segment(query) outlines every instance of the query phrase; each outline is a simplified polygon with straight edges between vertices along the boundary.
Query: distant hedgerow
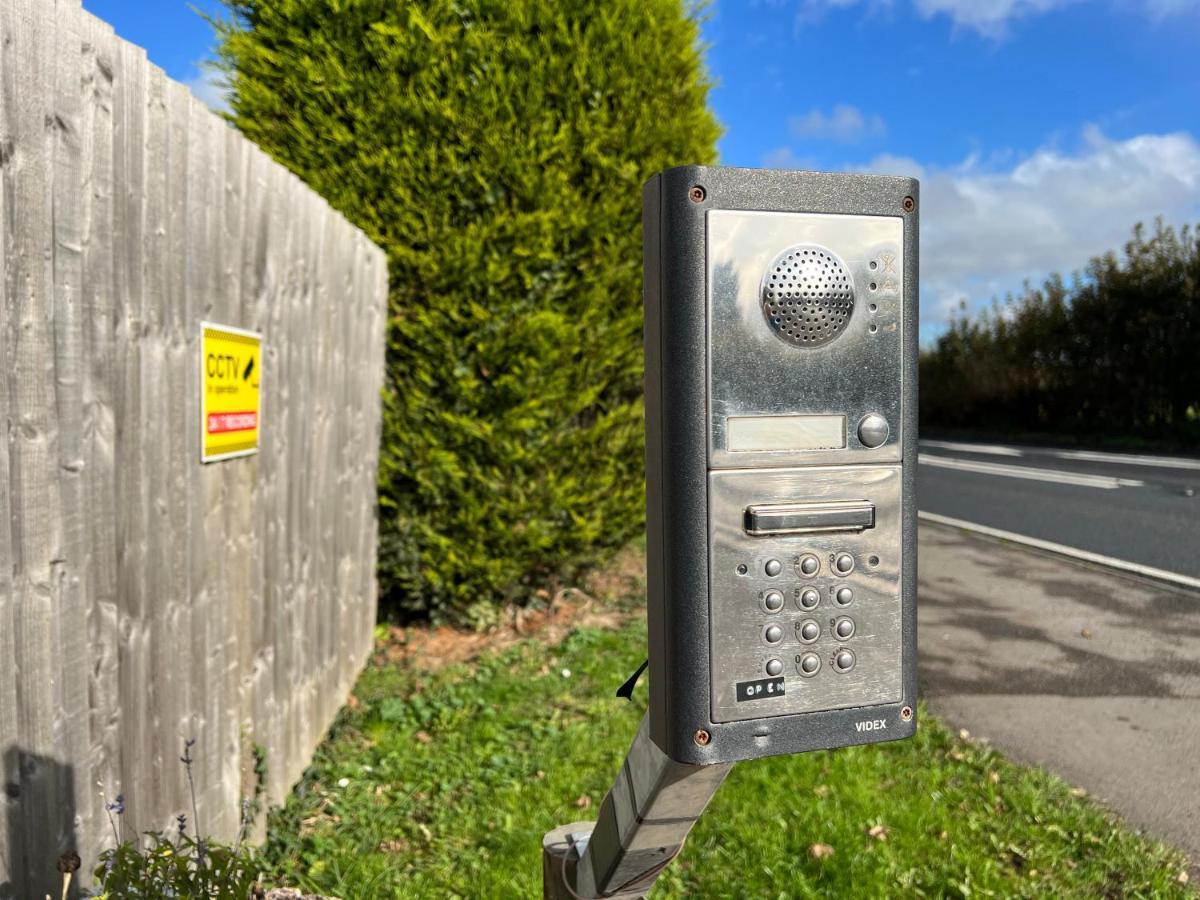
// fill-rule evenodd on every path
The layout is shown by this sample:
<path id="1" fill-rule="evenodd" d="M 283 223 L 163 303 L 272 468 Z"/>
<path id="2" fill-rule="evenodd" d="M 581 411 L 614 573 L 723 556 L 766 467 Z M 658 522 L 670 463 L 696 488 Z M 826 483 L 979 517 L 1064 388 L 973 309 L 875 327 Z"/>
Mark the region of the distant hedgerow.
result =
<path id="1" fill-rule="evenodd" d="M 1007 432 L 1049 434 L 1066 440 L 1141 439 L 1194 451 L 1200 442 L 1200 356 L 1192 345 L 1200 323 L 1200 229 L 1185 225 L 1178 230 L 1158 220 L 1151 231 L 1137 225 L 1122 254 L 1111 252 L 1092 259 L 1084 272 L 1069 283 L 1056 276 L 972 317 L 963 308 L 933 345 L 920 353 L 920 412 L 922 427 L 971 430 L 993 434 Z"/>
<path id="2" fill-rule="evenodd" d="M 675 164 L 712 162 L 718 128 L 709 110 L 696 9 L 680 0 L 419 0 L 227 0 L 232 16 L 218 31 L 231 91 L 232 118 L 243 132 L 312 185 L 389 253 L 391 318 L 380 485 L 382 590 L 393 609 L 474 618 L 488 605 L 520 595 L 530 585 L 594 562 L 641 529 L 643 501 L 641 396 L 640 185 L 652 172 Z"/>

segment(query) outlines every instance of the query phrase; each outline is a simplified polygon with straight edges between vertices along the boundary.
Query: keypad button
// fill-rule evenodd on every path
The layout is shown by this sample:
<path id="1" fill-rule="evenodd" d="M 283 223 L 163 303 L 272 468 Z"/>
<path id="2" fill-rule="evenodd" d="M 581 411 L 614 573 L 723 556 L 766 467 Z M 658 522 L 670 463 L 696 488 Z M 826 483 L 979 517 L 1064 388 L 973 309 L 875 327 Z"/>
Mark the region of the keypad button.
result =
<path id="1" fill-rule="evenodd" d="M 782 570 L 782 563 L 776 559 L 770 559 L 765 564 L 764 570 L 768 576 L 773 577 L 778 576 Z"/>
<path id="2" fill-rule="evenodd" d="M 846 575 L 853 571 L 855 565 L 854 558 L 849 554 L 844 552 L 838 554 L 834 561 L 834 568 L 837 573 L 841 575 Z"/>
<path id="3" fill-rule="evenodd" d="M 820 566 L 820 561 L 814 554 L 805 554 L 799 560 L 797 567 L 800 573 L 806 576 L 811 576 L 818 573 Z"/>
<path id="4" fill-rule="evenodd" d="M 771 659 L 766 663 L 765 670 L 769 676 L 779 676 L 783 671 L 783 664 L 781 660 L 777 659 Z"/>
<path id="5" fill-rule="evenodd" d="M 810 643 L 818 639 L 821 633 L 820 626 L 816 621 L 809 619 L 802 622 L 797 625 L 797 636 L 802 642 Z"/>
<path id="6" fill-rule="evenodd" d="M 763 603 L 766 609 L 770 612 L 777 612 L 784 606 L 784 596 L 778 591 L 767 591 L 763 598 Z"/>
<path id="7" fill-rule="evenodd" d="M 834 668 L 839 672 L 843 673 L 848 672 L 854 667 L 856 660 L 854 653 L 847 649 L 842 649 L 837 652 L 834 657 Z"/>
<path id="8" fill-rule="evenodd" d="M 797 662 L 797 670 L 799 674 L 805 677 L 811 677 L 819 671 L 821 666 L 821 661 L 819 656 L 815 653 L 810 652 L 800 656 Z"/>
<path id="9" fill-rule="evenodd" d="M 848 617 L 843 617 L 836 620 L 833 627 L 834 634 L 841 640 L 846 640 L 854 636 L 855 630 L 855 625 L 854 620 Z"/>
<path id="10" fill-rule="evenodd" d="M 801 608 L 807 610 L 815 609 L 820 601 L 820 594 L 818 590 L 809 586 L 800 592 L 798 601 Z"/>
<path id="11" fill-rule="evenodd" d="M 841 586 L 836 590 L 835 595 L 836 602 L 842 606 L 848 605 L 853 601 L 854 593 L 850 587 L 846 586 Z"/>
<path id="12" fill-rule="evenodd" d="M 773 624 L 764 628 L 763 635 L 765 641 L 770 644 L 775 644 L 780 642 L 783 637 L 783 631 L 781 627 Z"/>

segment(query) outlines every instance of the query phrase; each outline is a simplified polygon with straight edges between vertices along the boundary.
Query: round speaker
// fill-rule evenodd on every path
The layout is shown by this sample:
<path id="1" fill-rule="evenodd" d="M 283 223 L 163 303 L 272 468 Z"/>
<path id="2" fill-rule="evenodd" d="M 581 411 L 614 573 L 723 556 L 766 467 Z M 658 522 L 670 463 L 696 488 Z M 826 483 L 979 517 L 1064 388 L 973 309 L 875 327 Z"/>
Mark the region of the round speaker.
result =
<path id="1" fill-rule="evenodd" d="M 764 276 L 761 291 L 762 309 L 768 325 L 779 338 L 792 345 L 806 348 L 819 347 L 835 339 L 847 328 L 853 310 L 855 299 L 854 287 L 848 269 L 832 250 L 814 244 L 800 244 L 784 250 L 770 263 Z"/>

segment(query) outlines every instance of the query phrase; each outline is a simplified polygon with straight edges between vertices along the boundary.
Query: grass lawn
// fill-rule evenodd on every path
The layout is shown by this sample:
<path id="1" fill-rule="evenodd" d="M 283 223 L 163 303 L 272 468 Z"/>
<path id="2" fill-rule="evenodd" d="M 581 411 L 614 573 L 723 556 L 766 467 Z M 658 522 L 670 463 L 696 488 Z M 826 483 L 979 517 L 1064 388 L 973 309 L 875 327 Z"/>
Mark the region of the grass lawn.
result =
<path id="1" fill-rule="evenodd" d="M 617 628 L 576 628 L 557 646 L 534 637 L 466 665 L 429 673 L 379 658 L 363 675 L 355 691 L 357 707 L 344 709 L 311 769 L 284 809 L 272 814 L 265 864 L 288 883 L 348 900 L 382 897 L 541 897 L 540 841 L 544 832 L 567 821 L 593 818 L 643 714 L 646 684 L 639 685 L 633 704 L 613 697 L 613 691 L 644 657 L 645 625 L 637 618 Z M 653 896 L 723 898 L 952 896 L 1053 897 L 1191 897 L 1180 877 L 1187 863 L 1178 853 L 1134 833 L 1054 777 L 1009 763 L 993 750 L 953 735 L 926 714 L 915 739 L 905 742 L 771 759 L 737 765 Z M 815 859 L 809 848 L 828 844 L 833 854 Z"/>

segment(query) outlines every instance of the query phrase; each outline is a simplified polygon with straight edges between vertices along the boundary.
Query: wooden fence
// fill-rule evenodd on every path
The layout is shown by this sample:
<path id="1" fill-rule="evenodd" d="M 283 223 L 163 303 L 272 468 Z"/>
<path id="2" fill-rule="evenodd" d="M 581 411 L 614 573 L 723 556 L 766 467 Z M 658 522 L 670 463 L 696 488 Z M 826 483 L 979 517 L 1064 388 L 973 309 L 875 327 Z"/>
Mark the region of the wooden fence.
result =
<path id="1" fill-rule="evenodd" d="M 0 253 L 4 257 L 0 325 L 0 490 L 0 898 L 42 897 L 57 882 L 56 855 L 75 846 L 89 869 L 111 838 L 103 803 L 123 794 L 125 834 L 171 826 L 176 813 L 191 813 L 181 757 L 184 739 L 193 738 L 200 830 L 226 840 L 235 835 L 243 797 L 280 802 L 300 775 L 370 650 L 375 611 L 375 499 L 386 308 L 385 255 L 301 182 L 245 139 L 73 0 L 1 0 L 0 10 Z M 263 333 L 261 452 L 208 466 L 200 463 L 200 321 L 205 319 Z"/>

